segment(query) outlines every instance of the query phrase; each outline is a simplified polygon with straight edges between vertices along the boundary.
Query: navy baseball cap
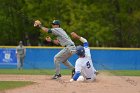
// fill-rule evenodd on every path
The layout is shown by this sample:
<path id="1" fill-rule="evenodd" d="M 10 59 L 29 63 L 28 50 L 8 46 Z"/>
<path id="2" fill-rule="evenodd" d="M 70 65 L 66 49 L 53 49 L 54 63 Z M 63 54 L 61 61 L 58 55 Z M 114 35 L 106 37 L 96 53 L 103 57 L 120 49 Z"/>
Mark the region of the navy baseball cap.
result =
<path id="1" fill-rule="evenodd" d="M 56 25 L 60 25 L 60 21 L 58 20 L 53 20 L 52 24 Z"/>
<path id="2" fill-rule="evenodd" d="M 83 46 L 80 45 L 76 47 L 76 54 L 79 56 L 85 56 L 85 50 Z"/>

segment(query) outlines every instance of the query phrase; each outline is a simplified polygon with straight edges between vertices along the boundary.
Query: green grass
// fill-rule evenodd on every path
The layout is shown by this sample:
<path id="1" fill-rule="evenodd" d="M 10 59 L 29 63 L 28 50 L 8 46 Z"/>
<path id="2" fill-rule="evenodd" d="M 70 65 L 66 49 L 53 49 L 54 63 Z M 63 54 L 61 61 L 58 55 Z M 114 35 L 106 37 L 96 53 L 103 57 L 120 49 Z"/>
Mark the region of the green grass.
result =
<path id="1" fill-rule="evenodd" d="M 109 73 L 110 75 L 121 76 L 140 76 L 140 70 L 102 70 L 98 72 L 105 73 Z"/>
<path id="2" fill-rule="evenodd" d="M 23 68 L 23 70 L 11 69 L 0 69 L 0 74 L 9 74 L 22 75 L 52 75 L 56 72 L 55 71 L 54 69 L 28 69 L 24 70 Z M 71 74 L 71 70 L 61 70 L 61 74 L 66 75 L 67 75 Z"/>
<path id="3" fill-rule="evenodd" d="M 35 82 L 27 81 L 0 81 L 0 91 L 10 89 L 21 87 L 33 84 Z"/>
<path id="4" fill-rule="evenodd" d="M 54 69 L 24 69 L 26 70 L 22 69 L 24 70 L 10 69 L 0 69 L 0 74 L 8 74 L 23 75 L 52 75 L 56 72 L 55 71 Z M 99 70 L 99 73 L 105 73 L 103 72 L 108 73 L 112 75 L 123 76 L 140 76 L 140 70 Z M 66 69 L 62 69 L 64 70 L 61 70 L 61 74 L 64 75 L 70 75 L 71 74 L 71 70 Z"/>

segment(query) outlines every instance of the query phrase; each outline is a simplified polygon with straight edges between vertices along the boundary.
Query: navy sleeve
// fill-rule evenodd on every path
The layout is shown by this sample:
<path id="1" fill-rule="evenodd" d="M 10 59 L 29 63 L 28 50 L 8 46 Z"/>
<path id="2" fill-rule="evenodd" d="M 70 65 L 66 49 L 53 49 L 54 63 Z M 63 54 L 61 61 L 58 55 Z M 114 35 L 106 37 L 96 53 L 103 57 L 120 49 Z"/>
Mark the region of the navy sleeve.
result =
<path id="1" fill-rule="evenodd" d="M 73 77 L 73 81 L 74 79 L 76 81 L 80 75 L 81 73 L 79 71 L 75 73 Z"/>
<path id="2" fill-rule="evenodd" d="M 52 30 L 50 29 L 48 29 L 48 33 L 52 33 Z"/>
<path id="3" fill-rule="evenodd" d="M 89 46 L 88 42 L 84 42 L 86 43 L 83 43 L 83 45 L 85 48 L 89 47 Z"/>

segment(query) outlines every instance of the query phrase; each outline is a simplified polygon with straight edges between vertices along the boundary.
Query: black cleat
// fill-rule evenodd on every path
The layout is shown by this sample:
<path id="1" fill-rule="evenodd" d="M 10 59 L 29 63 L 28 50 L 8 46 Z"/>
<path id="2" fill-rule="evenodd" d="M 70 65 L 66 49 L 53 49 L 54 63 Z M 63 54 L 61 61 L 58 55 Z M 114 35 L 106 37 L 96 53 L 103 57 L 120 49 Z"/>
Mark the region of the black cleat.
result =
<path id="1" fill-rule="evenodd" d="M 61 76 L 61 74 L 57 75 L 56 73 L 52 78 L 53 79 L 59 79 Z"/>
<path id="2" fill-rule="evenodd" d="M 73 77 L 75 73 L 75 69 L 73 69 L 72 72 L 72 76 L 70 77 Z"/>

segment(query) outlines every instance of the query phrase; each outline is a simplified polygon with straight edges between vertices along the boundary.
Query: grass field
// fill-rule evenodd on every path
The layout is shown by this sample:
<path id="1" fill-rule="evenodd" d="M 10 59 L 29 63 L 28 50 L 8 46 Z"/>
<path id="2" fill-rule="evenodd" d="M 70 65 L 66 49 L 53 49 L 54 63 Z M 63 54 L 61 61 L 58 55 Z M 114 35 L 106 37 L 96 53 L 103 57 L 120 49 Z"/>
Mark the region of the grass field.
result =
<path id="1" fill-rule="evenodd" d="M 102 70 L 98 72 L 104 73 L 108 73 L 108 75 L 121 76 L 140 76 L 140 70 Z"/>
<path id="2" fill-rule="evenodd" d="M 24 70 L 10 69 L 0 69 L 0 74 L 8 74 L 23 75 L 52 75 L 56 72 L 54 70 L 50 69 L 28 69 Z M 140 76 L 140 70 L 99 70 L 99 73 L 106 72 L 113 74 L 111 75 L 124 76 Z M 71 70 L 70 70 L 64 69 L 66 70 L 61 70 L 61 74 L 66 75 L 70 75 L 71 74 Z"/>
<path id="3" fill-rule="evenodd" d="M 13 89 L 14 88 L 21 87 L 33 84 L 35 82 L 27 81 L 0 81 L 0 91 L 8 89 Z"/>
<path id="4" fill-rule="evenodd" d="M 22 75 L 52 75 L 56 72 L 55 71 L 54 69 L 28 69 L 24 70 L 10 69 L 0 69 L 0 74 L 9 74 Z M 71 74 L 71 70 L 63 70 L 62 69 L 61 74 L 66 75 L 67 75 Z"/>

